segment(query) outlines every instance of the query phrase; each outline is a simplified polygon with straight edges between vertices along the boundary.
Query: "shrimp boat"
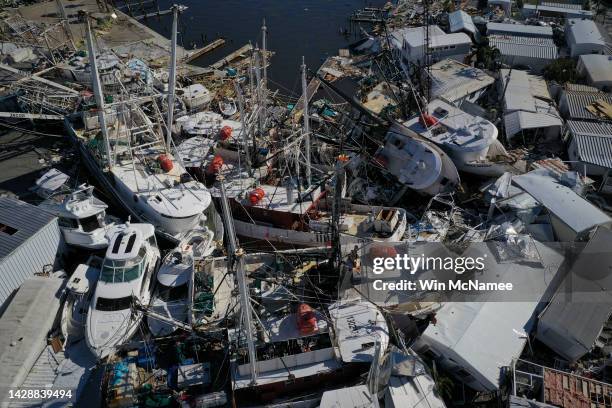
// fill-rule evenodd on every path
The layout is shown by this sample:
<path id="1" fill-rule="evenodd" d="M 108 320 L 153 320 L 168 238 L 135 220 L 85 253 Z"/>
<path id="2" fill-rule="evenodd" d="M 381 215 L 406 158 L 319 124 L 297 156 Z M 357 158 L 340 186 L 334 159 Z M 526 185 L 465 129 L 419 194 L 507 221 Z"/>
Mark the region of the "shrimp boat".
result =
<path id="1" fill-rule="evenodd" d="M 140 100 L 129 100 L 106 106 L 97 74 L 95 63 L 93 63 L 94 95 L 99 109 L 83 113 L 84 127 L 80 128 L 70 121 L 66 122 L 69 134 L 78 146 L 85 164 L 109 195 L 135 220 L 153 225 L 159 235 L 175 243 L 179 241 L 186 232 L 195 228 L 208 228 L 216 232 L 219 238 L 223 231 L 217 227 L 221 222 L 211 202 L 211 195 L 203 184 L 192 179 L 179 159 L 175 156 L 170 131 L 165 141 L 159 132 L 159 126 L 151 121 L 142 108 Z M 91 56 L 94 52 L 90 26 L 87 19 L 87 40 Z"/>
<path id="2" fill-rule="evenodd" d="M 72 191 L 60 189 L 48 196 L 46 200 L 39 204 L 39 207 L 57 216 L 59 226 L 66 243 L 73 246 L 90 250 L 96 250 L 106 248 L 108 244 L 108 231 L 112 226 L 114 222 L 112 218 L 106 215 L 107 205 L 92 194 L 95 187 L 84 184 Z M 38 183 L 42 179 L 51 181 L 43 176 L 36 182 L 42 186 L 45 183 Z"/>
<path id="3" fill-rule="evenodd" d="M 149 305 L 155 272 L 160 258 L 160 252 L 157 246 L 154 227 L 150 224 L 126 223 L 115 228 L 103 262 L 98 281 L 88 311 L 86 326 L 86 342 L 91 351 L 100 359 L 109 355 L 118 347 L 130 339 L 137 332 L 144 313 L 136 306 Z"/>
<path id="4" fill-rule="evenodd" d="M 431 195 L 453 191 L 460 181 L 456 166 L 446 153 L 433 143 L 413 132 L 398 122 L 394 122 L 387 133 L 384 146 L 375 154 L 375 161 L 398 179 L 400 183 L 420 193 Z"/>
<path id="5" fill-rule="evenodd" d="M 232 184 L 228 189 L 236 233 L 240 236 L 303 247 L 312 247 L 328 245 L 332 238 L 332 208 L 333 194 L 331 189 L 314 188 L 300 196 L 290 180 L 280 185 L 259 184 L 245 190 L 232 191 Z M 352 203 L 349 198 L 342 198 L 340 210 L 340 243 L 345 244 L 374 241 L 383 242 L 393 242 L 402 240 L 407 224 L 406 213 L 404 209 L 394 207 L 370 206 Z M 216 191 L 212 189 L 213 195 L 217 196 Z"/>
<path id="6" fill-rule="evenodd" d="M 66 288 L 67 294 L 61 316 L 61 329 L 64 339 L 65 347 L 82 339 L 85 334 L 85 328 L 89 304 L 98 281 L 103 259 L 95 255 L 91 255 L 85 264 L 80 264 L 75 270 L 68 281 Z"/>
<path id="7" fill-rule="evenodd" d="M 191 295 L 194 269 L 194 261 L 210 255 L 213 249 L 211 244 L 215 236 L 208 230 L 192 230 L 179 244 L 176 248 L 167 254 L 163 260 L 158 272 L 156 287 L 149 308 L 153 313 L 147 316 L 147 321 L 150 332 L 156 337 L 168 336 L 180 328 L 171 321 L 186 323 L 190 322 L 190 299 Z M 163 320 L 157 317 L 159 315 L 165 316 Z"/>
<path id="8" fill-rule="evenodd" d="M 232 360 L 230 366 L 235 402 L 240 406 L 293 406 L 317 406 L 325 391 L 354 383 L 362 374 L 366 374 L 372 365 L 382 365 L 382 357 L 389 345 L 388 326 L 382 314 L 375 306 L 365 301 L 343 300 L 330 305 L 328 309 L 330 318 L 326 319 L 322 312 L 301 303 L 295 313 L 277 316 L 273 315 L 263 320 L 264 331 L 270 337 L 264 342 L 255 343 L 256 354 L 259 358 L 254 362 L 252 371 L 247 355 L 243 354 Z M 230 331 L 230 341 L 234 340 L 238 333 Z M 309 405 L 300 405 L 298 401 Z"/>
<path id="9" fill-rule="evenodd" d="M 504 148 L 498 140 L 498 130 L 490 121 L 470 114 L 440 99 L 435 99 L 428 104 L 426 112 L 403 123 L 412 135 L 418 135 L 434 143 L 447 153 L 460 171 L 486 176 L 501 176 L 504 172 L 511 171 L 511 161 Z"/>

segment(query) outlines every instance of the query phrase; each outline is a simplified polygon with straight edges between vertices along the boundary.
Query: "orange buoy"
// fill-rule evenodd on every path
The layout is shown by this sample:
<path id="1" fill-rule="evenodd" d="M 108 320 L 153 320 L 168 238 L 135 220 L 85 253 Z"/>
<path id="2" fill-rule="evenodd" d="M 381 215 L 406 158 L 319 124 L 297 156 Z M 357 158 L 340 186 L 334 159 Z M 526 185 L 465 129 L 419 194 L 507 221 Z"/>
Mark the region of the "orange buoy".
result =
<path id="1" fill-rule="evenodd" d="M 255 205 L 259 203 L 264 197 L 265 196 L 265 192 L 262 188 L 258 187 L 250 192 L 249 195 L 249 200 L 252 205 Z"/>
<path id="2" fill-rule="evenodd" d="M 223 126 L 220 131 L 220 139 L 223 141 L 228 140 L 232 135 L 232 128 L 229 126 Z"/>
<path id="3" fill-rule="evenodd" d="M 427 113 L 422 113 L 419 122 L 423 125 L 427 127 L 430 127 L 435 125 L 439 122 L 436 118 L 431 115 Z"/>
<path id="4" fill-rule="evenodd" d="M 313 334 L 318 331 L 317 319 L 313 309 L 307 304 L 302 303 L 298 306 L 297 315 L 297 324 L 300 334 L 305 335 Z"/>
<path id="5" fill-rule="evenodd" d="M 161 168 L 166 172 L 172 171 L 173 167 L 173 163 L 171 159 L 171 158 L 164 154 L 160 154 L 157 159 L 159 163 Z"/>
<path id="6" fill-rule="evenodd" d="M 370 248 L 369 253 L 371 257 L 376 258 L 392 258 L 396 256 L 397 254 L 395 247 L 391 246 L 374 246 Z"/>
<path id="7" fill-rule="evenodd" d="M 215 155 L 213 159 L 209 164 L 207 168 L 207 173 L 211 174 L 218 173 L 221 169 L 224 163 L 224 162 L 223 158 L 219 155 Z"/>

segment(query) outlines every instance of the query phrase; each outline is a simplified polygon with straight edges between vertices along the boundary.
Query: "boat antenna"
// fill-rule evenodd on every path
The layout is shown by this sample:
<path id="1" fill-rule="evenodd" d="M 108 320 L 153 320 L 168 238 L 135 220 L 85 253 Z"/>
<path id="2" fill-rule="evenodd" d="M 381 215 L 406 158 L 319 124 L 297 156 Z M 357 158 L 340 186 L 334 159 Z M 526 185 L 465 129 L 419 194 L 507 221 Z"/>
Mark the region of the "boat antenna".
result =
<path id="1" fill-rule="evenodd" d="M 305 62 L 304 56 L 302 56 L 302 66 L 301 64 L 302 77 L 303 109 L 303 129 L 305 146 L 306 166 L 306 177 L 307 187 L 310 187 L 312 183 L 311 174 L 311 149 L 310 130 L 308 101 L 307 86 L 307 80 L 306 76 L 307 72 L 307 68 Z"/>
<path id="2" fill-rule="evenodd" d="M 89 61 L 91 67 L 92 77 L 92 85 L 95 99 L 98 110 L 98 119 L 102 134 L 107 162 L 109 170 L 113 167 L 113 159 L 111 155 L 111 150 L 105 114 L 104 97 L 97 66 L 95 47 L 88 13 L 84 11 L 80 11 L 79 13 L 85 25 L 87 46 L 88 47 Z"/>
<path id="3" fill-rule="evenodd" d="M 168 83 L 167 108 L 167 117 L 166 130 L 167 128 L 166 145 L 169 152 L 171 148 L 172 128 L 174 108 L 175 91 L 176 81 L 176 62 L 178 19 L 179 12 L 185 11 L 186 7 L 175 4 L 171 8 L 173 12 L 173 18 L 171 38 L 171 52 Z"/>
<path id="4" fill-rule="evenodd" d="M 248 285 L 246 281 L 245 268 L 244 251 L 238 247 L 233 221 L 228 201 L 224 183 L 225 179 L 224 175 L 218 175 L 217 180 L 219 185 L 221 196 L 222 212 L 228 245 L 228 257 L 231 261 L 230 266 L 234 268 L 238 285 L 242 315 L 242 323 L 245 331 L 248 349 L 251 380 L 251 385 L 256 385 L 257 381 L 257 375 L 256 354 L 253 335 L 253 329 L 251 318 L 251 304 L 249 294 Z"/>

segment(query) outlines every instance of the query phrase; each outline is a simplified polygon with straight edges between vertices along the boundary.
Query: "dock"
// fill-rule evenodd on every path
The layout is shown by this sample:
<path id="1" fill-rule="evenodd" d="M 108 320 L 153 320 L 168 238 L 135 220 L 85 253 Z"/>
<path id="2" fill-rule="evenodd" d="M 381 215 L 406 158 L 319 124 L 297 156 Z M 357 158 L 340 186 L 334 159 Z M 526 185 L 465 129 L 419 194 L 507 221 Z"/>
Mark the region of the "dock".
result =
<path id="1" fill-rule="evenodd" d="M 168 9 L 166 10 L 156 11 L 137 16 L 132 17 L 137 20 L 141 20 L 146 19 L 152 17 L 157 17 L 172 13 L 172 9 Z"/>
<path id="2" fill-rule="evenodd" d="M 241 55 L 252 50 L 253 46 L 251 44 L 247 44 L 242 47 L 226 56 L 226 57 L 211 65 L 212 69 L 219 69 L 226 65 L 230 63 Z"/>
<path id="3" fill-rule="evenodd" d="M 210 43 L 196 50 L 189 52 L 188 51 L 182 61 L 183 63 L 187 63 L 192 61 L 207 53 L 224 45 L 226 40 L 222 38 L 218 38 Z"/>

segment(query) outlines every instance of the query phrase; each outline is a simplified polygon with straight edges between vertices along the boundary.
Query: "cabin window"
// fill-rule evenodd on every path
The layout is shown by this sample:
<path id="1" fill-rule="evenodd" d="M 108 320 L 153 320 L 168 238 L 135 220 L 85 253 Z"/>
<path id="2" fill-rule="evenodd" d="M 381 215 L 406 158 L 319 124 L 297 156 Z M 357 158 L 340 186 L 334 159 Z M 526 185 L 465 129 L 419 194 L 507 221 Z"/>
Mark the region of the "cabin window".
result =
<path id="1" fill-rule="evenodd" d="M 139 256 L 130 260 L 105 260 L 101 270 L 100 280 L 109 283 L 117 283 L 128 282 L 136 279 L 140 276 L 143 269 L 143 264 L 144 262 L 143 257 Z"/>
<path id="2" fill-rule="evenodd" d="M 114 311 L 125 310 L 130 308 L 132 303 L 132 296 L 120 298 L 114 299 L 102 298 L 98 298 L 96 304 L 96 310 L 105 311 Z"/>
<path id="3" fill-rule="evenodd" d="M 84 232 L 91 232 L 102 227 L 101 218 L 103 221 L 103 214 L 98 214 L 92 216 L 81 219 L 80 222 Z"/>
<path id="4" fill-rule="evenodd" d="M 185 284 L 175 287 L 170 287 L 159 284 L 158 291 L 158 296 L 162 301 L 168 302 L 182 300 L 188 297 L 188 286 L 186 282 Z"/>
<path id="5" fill-rule="evenodd" d="M 78 220 L 71 218 L 60 217 L 58 220 L 58 225 L 63 228 L 78 229 L 79 225 Z"/>

